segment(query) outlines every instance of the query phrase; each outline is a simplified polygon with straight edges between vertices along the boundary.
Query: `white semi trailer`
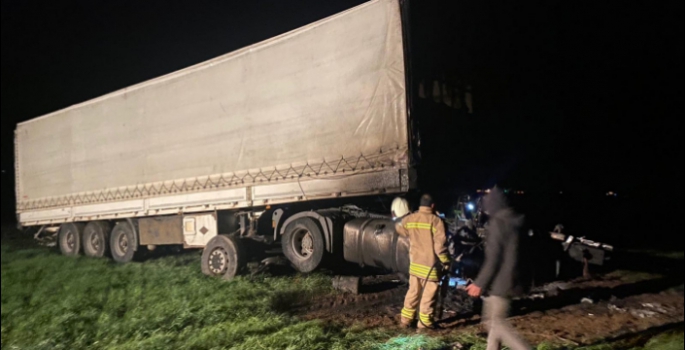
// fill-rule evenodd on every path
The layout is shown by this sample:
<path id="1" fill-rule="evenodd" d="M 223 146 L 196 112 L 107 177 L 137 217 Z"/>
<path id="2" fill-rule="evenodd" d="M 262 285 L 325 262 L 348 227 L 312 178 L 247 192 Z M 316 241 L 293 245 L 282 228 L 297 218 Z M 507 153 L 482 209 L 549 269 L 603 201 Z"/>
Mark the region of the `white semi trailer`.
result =
<path id="1" fill-rule="evenodd" d="M 37 226 L 58 230 L 58 245 L 64 255 L 110 256 L 118 262 L 130 262 L 141 249 L 170 245 L 204 249 L 203 266 L 204 273 L 230 278 L 239 273 L 250 256 L 242 247 L 246 239 L 268 245 L 280 243 L 287 258 L 303 273 L 316 269 L 328 254 L 341 256 L 344 243 L 350 245 L 355 237 L 343 238 L 346 224 L 365 215 L 345 208 L 318 210 L 317 201 L 343 198 L 353 204 L 358 197 L 408 192 L 413 182 L 411 163 L 412 134 L 407 92 L 408 80 L 402 5 L 398 0 L 374 0 L 350 10 L 225 56 L 17 125 L 16 134 L 17 219 L 24 227 Z M 373 232 L 387 232 L 392 242 L 391 228 L 379 224 Z"/>

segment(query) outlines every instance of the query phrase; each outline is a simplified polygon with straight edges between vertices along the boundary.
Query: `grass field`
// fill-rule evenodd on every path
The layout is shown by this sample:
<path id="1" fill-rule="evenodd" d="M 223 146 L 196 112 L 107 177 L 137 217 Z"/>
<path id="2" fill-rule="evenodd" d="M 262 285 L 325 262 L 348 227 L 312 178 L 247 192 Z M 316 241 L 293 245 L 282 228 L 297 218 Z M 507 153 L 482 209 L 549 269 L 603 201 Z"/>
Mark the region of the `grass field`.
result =
<path id="1" fill-rule="evenodd" d="M 338 329 L 316 322 L 302 322 L 279 311 L 285 309 L 292 300 L 311 294 L 331 293 L 329 277 L 317 275 L 309 276 L 241 278 L 230 283 L 207 278 L 200 273 L 199 258 L 194 254 L 163 258 L 121 266 L 105 260 L 75 259 L 67 258 L 41 248 L 19 249 L 2 244 L 2 348 L 14 349 L 292 349 L 380 349 L 392 336 L 383 330 Z M 440 342 L 430 340 L 434 345 Z"/>
<path id="2" fill-rule="evenodd" d="M 396 330 L 349 328 L 337 328 L 318 322 L 303 322 L 283 312 L 293 301 L 308 295 L 331 293 L 330 278 L 322 275 L 305 276 L 240 278 L 230 283 L 207 278 L 200 273 L 199 258 L 196 254 L 167 257 L 126 265 L 117 265 L 107 260 L 74 259 L 63 257 L 50 250 L 2 243 L 2 349 L 147 349 L 294 349 L 380 349 L 449 349 L 445 340 L 413 336 L 399 337 Z M 485 348 L 482 339 L 467 334 L 449 340 L 449 345 L 457 341 L 475 350 Z M 682 333 L 674 342 L 682 347 Z M 670 350 L 669 346 L 645 349 Z"/>

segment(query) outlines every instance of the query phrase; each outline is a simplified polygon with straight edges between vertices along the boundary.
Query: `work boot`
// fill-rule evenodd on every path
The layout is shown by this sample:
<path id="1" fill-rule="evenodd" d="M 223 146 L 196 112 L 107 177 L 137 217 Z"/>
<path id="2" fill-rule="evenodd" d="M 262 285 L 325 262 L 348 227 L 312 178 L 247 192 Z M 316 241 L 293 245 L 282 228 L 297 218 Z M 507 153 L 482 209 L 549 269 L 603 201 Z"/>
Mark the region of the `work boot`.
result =
<path id="1" fill-rule="evenodd" d="M 413 328 L 413 322 L 407 319 L 403 318 L 401 318 L 400 324 L 400 328 L 404 329 L 408 329 Z"/>
<path id="2" fill-rule="evenodd" d="M 416 335 L 430 335 L 439 330 L 442 329 L 434 326 L 430 326 L 432 327 L 422 328 L 418 328 L 416 333 L 418 334 Z"/>
<path id="3" fill-rule="evenodd" d="M 419 327 L 416 331 L 419 335 L 430 334 L 433 332 L 444 330 L 446 328 L 441 327 L 436 324 L 433 325 L 429 327 Z"/>
<path id="4" fill-rule="evenodd" d="M 435 331 L 443 330 L 444 328 L 435 323 L 429 326 L 425 326 L 422 324 L 420 322 L 418 328 L 417 333 L 420 334 L 426 334 Z"/>

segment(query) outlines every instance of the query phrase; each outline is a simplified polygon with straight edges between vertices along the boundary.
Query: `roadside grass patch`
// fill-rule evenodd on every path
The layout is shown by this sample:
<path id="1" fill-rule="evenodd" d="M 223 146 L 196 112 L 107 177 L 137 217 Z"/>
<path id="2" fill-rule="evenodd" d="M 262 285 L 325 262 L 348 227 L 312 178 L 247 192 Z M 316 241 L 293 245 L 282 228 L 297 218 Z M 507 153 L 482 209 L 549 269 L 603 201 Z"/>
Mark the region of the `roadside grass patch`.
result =
<path id="1" fill-rule="evenodd" d="M 431 350 L 454 349 L 457 343 L 465 350 L 486 350 L 485 339 L 467 330 L 439 339 L 402 333 L 395 329 L 370 329 L 360 325 L 344 328 L 317 321 L 304 322 L 288 312 L 294 304 L 300 305 L 315 296 L 333 293 L 330 277 L 321 274 L 280 277 L 244 277 L 228 282 L 206 277 L 200 273 L 199 256 L 196 252 L 152 259 L 139 263 L 119 265 L 105 259 L 99 260 L 63 257 L 54 250 L 37 247 L 23 241 L 3 241 L 1 251 L 2 275 L 1 287 L 2 349 L 31 350 L 122 350 L 155 349 L 204 350 L 222 349 L 239 350 L 281 349 L 288 350 Z M 580 350 L 668 350 L 683 349 L 683 331 L 679 330 L 650 339 L 643 339 L 628 346 L 624 343 L 581 348 Z M 557 350 L 558 346 L 539 345 L 538 350 Z"/>
<path id="2" fill-rule="evenodd" d="M 341 329 L 330 329 L 317 322 L 301 322 L 296 318 L 275 310 L 288 308 L 282 303 L 296 296 L 307 298 L 315 294 L 331 293 L 330 278 L 322 275 L 279 277 L 240 278 L 230 282 L 207 278 L 200 273 L 199 258 L 194 253 L 162 258 L 125 265 L 117 265 L 108 260 L 62 257 L 52 250 L 40 248 L 15 248 L 2 242 L 2 348 L 15 349 L 240 349 L 330 349 L 340 345 L 363 343 L 374 335 L 369 332 L 347 332 Z"/>

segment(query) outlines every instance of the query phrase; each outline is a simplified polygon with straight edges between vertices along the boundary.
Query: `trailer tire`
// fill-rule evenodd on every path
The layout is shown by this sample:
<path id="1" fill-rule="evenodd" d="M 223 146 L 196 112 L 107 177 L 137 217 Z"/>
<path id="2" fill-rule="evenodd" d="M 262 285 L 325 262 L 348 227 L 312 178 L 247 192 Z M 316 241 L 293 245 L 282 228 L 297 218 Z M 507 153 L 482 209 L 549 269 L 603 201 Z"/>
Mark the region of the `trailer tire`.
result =
<path id="1" fill-rule="evenodd" d="M 120 222 L 115 225 L 110 236 L 110 250 L 113 260 L 118 263 L 129 263 L 135 258 L 135 254 L 138 249 L 138 244 L 135 233 L 128 222 Z"/>
<path id="2" fill-rule="evenodd" d="M 282 238 L 282 247 L 285 255 L 296 270 L 302 273 L 310 273 L 319 268 L 323 261 L 325 250 L 325 243 L 323 234 L 321 228 L 311 218 L 301 218 L 290 223 L 286 228 L 284 236 Z"/>
<path id="3" fill-rule="evenodd" d="M 79 223 L 68 223 L 61 226 L 59 231 L 58 238 L 59 247 L 62 254 L 66 256 L 77 256 L 80 254 L 82 245 L 82 234 L 84 230 L 84 225 Z"/>
<path id="4" fill-rule="evenodd" d="M 85 255 L 92 258 L 104 258 L 109 252 L 109 244 L 110 246 L 109 238 L 111 230 L 109 223 L 100 221 L 90 223 L 84 228 L 82 242 Z"/>
<path id="5" fill-rule="evenodd" d="M 218 235 L 209 241 L 203 251 L 201 265 L 203 274 L 212 277 L 217 277 L 226 280 L 231 280 L 240 274 L 246 265 L 245 260 L 245 251 L 240 240 L 234 236 L 222 235 Z"/>

